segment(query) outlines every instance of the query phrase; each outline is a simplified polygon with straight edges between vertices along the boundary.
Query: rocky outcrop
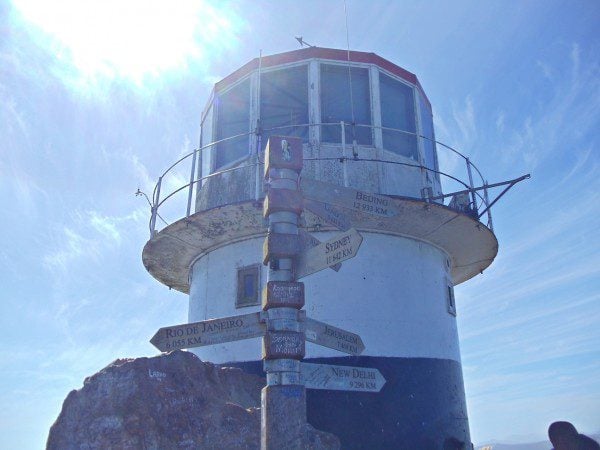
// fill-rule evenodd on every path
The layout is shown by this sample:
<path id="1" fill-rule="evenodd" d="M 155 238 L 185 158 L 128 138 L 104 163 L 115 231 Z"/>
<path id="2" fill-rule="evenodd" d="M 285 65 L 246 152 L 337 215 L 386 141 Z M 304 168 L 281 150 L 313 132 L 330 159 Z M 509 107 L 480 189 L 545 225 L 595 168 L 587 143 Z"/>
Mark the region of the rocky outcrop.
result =
<path id="1" fill-rule="evenodd" d="M 120 359 L 85 380 L 82 389 L 71 391 L 63 403 L 62 411 L 50 430 L 47 445 L 48 450 L 93 449 L 260 449 L 260 391 L 264 384 L 264 379 L 246 374 L 238 368 L 220 367 L 202 361 L 190 352 L 177 351 L 151 358 Z M 315 430 L 307 424 L 307 449 L 339 449 L 339 441 L 335 436 Z"/>

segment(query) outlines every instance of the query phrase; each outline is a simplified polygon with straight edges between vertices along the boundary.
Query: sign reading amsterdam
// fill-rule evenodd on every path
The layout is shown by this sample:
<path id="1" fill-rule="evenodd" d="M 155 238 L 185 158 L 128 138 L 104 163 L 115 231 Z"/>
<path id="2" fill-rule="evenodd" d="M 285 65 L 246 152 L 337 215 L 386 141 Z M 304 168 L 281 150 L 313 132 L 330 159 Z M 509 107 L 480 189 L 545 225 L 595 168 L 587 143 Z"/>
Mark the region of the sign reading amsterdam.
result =
<path id="1" fill-rule="evenodd" d="M 263 336 L 266 330 L 266 324 L 261 322 L 261 312 L 215 319 L 169 327 L 160 328 L 150 341 L 158 349 L 163 352 L 180 349 L 204 346 Z"/>
<path id="2" fill-rule="evenodd" d="M 296 270 L 296 278 L 298 279 L 329 267 L 356 256 L 358 250 L 362 242 L 362 237 L 354 228 L 348 231 L 338 235 L 333 238 L 305 251 L 298 255 L 298 260 Z"/>
<path id="3" fill-rule="evenodd" d="M 381 374 L 378 369 L 372 368 L 340 366 L 321 364 L 314 364 L 301 362 L 301 378 L 306 388 L 319 389 L 371 392 L 379 392 L 387 381 Z"/>
<path id="4" fill-rule="evenodd" d="M 302 190 L 304 197 L 318 202 L 335 205 L 373 215 L 385 217 L 392 217 L 398 215 L 398 210 L 392 202 L 392 199 L 386 196 L 360 191 L 350 188 L 314 180 L 302 179 Z M 326 221 L 328 217 L 323 217 Z"/>
<path id="5" fill-rule="evenodd" d="M 313 343 L 340 351 L 352 355 L 360 355 L 365 347 L 359 335 L 327 324 L 307 317 L 305 320 L 305 328 L 306 340 Z"/>

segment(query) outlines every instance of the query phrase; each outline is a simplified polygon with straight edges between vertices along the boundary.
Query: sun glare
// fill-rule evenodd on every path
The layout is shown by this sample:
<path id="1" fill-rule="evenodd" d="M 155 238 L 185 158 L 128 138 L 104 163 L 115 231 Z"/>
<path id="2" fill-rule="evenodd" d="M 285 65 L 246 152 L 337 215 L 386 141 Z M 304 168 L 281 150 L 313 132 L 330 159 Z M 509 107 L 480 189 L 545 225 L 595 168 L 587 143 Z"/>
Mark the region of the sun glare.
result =
<path id="1" fill-rule="evenodd" d="M 192 61 L 208 56 L 212 53 L 235 43 L 236 21 L 216 4 L 203 1 L 187 1 L 171 2 L 151 0 L 107 0 L 101 1 L 67 0 L 48 1 L 40 0 L 14 0 L 14 6 L 40 45 L 49 47 L 61 64 L 69 64 L 82 76 L 92 78 L 100 76 L 111 78 L 128 78 L 138 82 L 149 76 L 156 76 L 167 71 L 185 68 Z"/>

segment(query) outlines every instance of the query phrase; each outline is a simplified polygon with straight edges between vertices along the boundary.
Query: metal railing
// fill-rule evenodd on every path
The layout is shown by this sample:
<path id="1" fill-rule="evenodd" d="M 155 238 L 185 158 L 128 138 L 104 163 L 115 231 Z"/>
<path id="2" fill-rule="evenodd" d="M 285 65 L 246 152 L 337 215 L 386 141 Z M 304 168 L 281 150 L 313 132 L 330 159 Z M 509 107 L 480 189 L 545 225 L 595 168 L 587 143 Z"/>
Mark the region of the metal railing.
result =
<path id="1" fill-rule="evenodd" d="M 168 222 L 159 214 L 159 209 L 169 200 L 179 193 L 187 189 L 187 197 L 185 217 L 192 215 L 192 202 L 194 198 L 194 189 L 204 181 L 222 174 L 255 166 L 258 178 L 261 163 L 261 139 L 263 131 L 274 135 L 277 131 L 302 128 L 307 128 L 309 137 L 308 141 L 309 145 L 340 146 L 340 156 L 326 157 L 305 158 L 305 160 L 320 161 L 337 161 L 343 165 L 344 185 L 348 183 L 347 161 L 377 163 L 402 166 L 428 172 L 436 176 L 443 177 L 438 180 L 441 189 L 441 179 L 450 180 L 459 184 L 463 189 L 446 194 L 434 195 L 431 189 L 423 189 L 419 200 L 442 203 L 447 199 L 463 194 L 468 194 L 470 199 L 467 212 L 479 220 L 483 215 L 487 215 L 487 226 L 493 230 L 491 207 L 510 187 L 528 176 L 506 182 L 489 185 L 477 167 L 471 162 L 469 158 L 450 146 L 417 133 L 392 128 L 362 124 L 351 124 L 343 122 L 336 123 L 320 123 L 293 125 L 288 125 L 244 133 L 215 141 L 200 147 L 181 157 L 160 175 L 152 193 L 150 222 L 149 226 L 151 238 L 156 234 L 157 217 L 168 226 Z M 467 183 L 456 176 L 416 163 L 375 158 L 360 158 L 359 153 L 360 148 L 376 148 L 375 144 L 369 145 L 358 144 L 355 138 L 351 144 L 346 143 L 346 132 L 349 127 L 353 138 L 358 127 L 370 128 L 373 142 L 374 132 L 390 131 L 413 136 L 417 139 L 428 140 L 464 159 Z M 249 140 L 254 135 L 253 152 L 244 157 L 247 162 L 220 170 L 201 177 L 196 176 L 198 161 L 202 164 L 202 153 L 222 143 L 245 137 Z M 161 198 L 161 191 L 164 179 L 168 174 L 176 172 L 183 164 L 189 162 L 191 166 L 189 178 L 189 182 L 178 187 Z M 340 126 L 341 143 L 322 143 L 315 139 L 313 130 L 320 130 L 325 126 Z M 490 203 L 488 189 L 502 185 L 510 185 L 496 198 Z M 481 187 L 475 187 L 473 176 L 474 171 L 481 181 Z M 477 212 L 484 206 L 482 213 Z M 257 199 L 259 190 L 257 181 Z"/>

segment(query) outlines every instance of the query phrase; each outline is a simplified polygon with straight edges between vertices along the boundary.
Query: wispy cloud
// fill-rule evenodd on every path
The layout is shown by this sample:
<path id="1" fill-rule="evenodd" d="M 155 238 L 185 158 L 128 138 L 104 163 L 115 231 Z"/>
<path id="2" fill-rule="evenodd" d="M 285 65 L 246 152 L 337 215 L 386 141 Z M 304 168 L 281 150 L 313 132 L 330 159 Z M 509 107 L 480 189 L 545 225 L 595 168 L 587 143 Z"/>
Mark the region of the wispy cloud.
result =
<path id="1" fill-rule="evenodd" d="M 505 113 L 504 111 L 500 111 L 497 116 L 495 124 L 496 124 L 496 128 L 498 132 L 503 132 L 505 128 Z"/>
<path id="2" fill-rule="evenodd" d="M 550 81 L 554 80 L 553 74 L 553 70 L 550 66 L 550 65 L 540 60 L 537 60 L 536 63 L 537 66 L 541 71 L 544 77 Z"/>
<path id="3" fill-rule="evenodd" d="M 76 212 L 72 214 L 73 222 L 68 226 L 64 226 L 59 229 L 53 240 L 54 245 L 43 258 L 45 267 L 52 272 L 64 275 L 69 273 L 70 265 L 85 260 L 97 263 L 103 254 L 111 250 L 111 245 L 116 246 L 120 245 L 124 234 L 130 230 L 130 223 L 143 223 L 147 218 L 147 212 L 143 206 L 126 215 L 122 216 L 108 216 L 95 211 Z"/>
<path id="4" fill-rule="evenodd" d="M 58 238 L 60 242 L 57 248 L 47 254 L 43 258 L 44 264 L 46 268 L 53 272 L 67 273 L 70 263 L 78 259 L 83 257 L 96 260 L 100 252 L 99 244 L 96 240 L 86 238 L 69 227 L 63 227 L 61 231 L 62 236 Z"/>
<path id="5" fill-rule="evenodd" d="M 514 161 L 515 158 L 521 159 L 531 170 L 535 168 L 545 159 L 554 153 L 574 152 L 573 143 L 585 136 L 593 136 L 600 125 L 600 67 L 593 59 L 582 68 L 580 60 L 581 52 L 579 45 L 574 43 L 565 59 L 570 62 L 570 67 L 559 76 L 552 77 L 554 89 L 550 98 L 544 102 L 535 116 L 529 115 L 513 134 L 505 154 L 505 162 Z M 544 67 L 544 75 L 555 70 L 550 64 L 538 61 L 536 65 Z"/>
<path id="6" fill-rule="evenodd" d="M 475 114 L 472 96 L 468 95 L 464 100 L 464 104 L 460 107 L 453 105 L 453 116 L 454 120 L 457 125 L 460 132 L 459 139 L 460 144 L 459 147 L 468 153 L 471 149 L 472 144 L 477 140 L 477 130 Z"/>

